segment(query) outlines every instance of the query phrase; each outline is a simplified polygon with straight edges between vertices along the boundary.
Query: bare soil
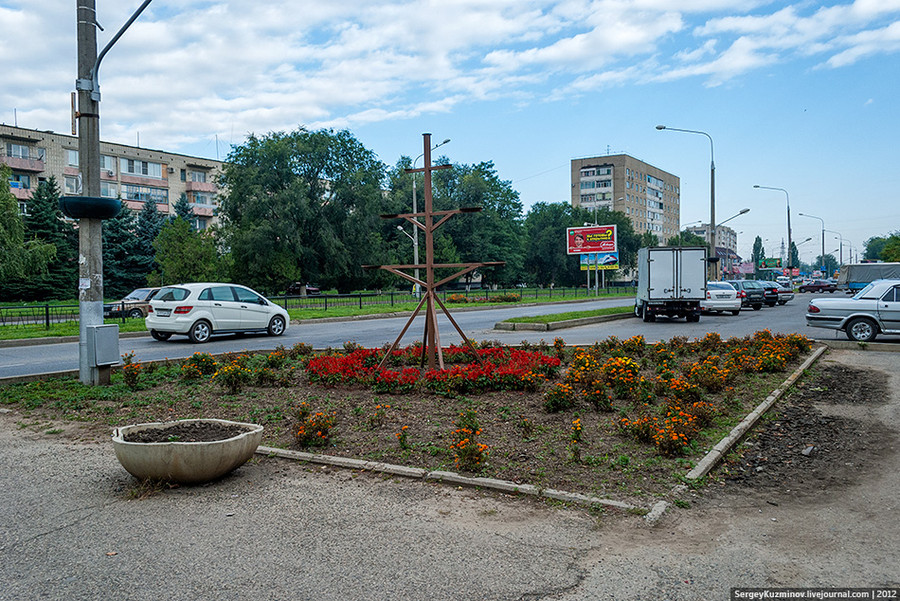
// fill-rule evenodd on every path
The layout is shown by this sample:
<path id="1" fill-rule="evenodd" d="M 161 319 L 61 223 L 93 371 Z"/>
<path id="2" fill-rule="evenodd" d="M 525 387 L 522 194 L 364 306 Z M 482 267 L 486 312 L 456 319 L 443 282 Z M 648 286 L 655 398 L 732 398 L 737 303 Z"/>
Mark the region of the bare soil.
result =
<path id="1" fill-rule="evenodd" d="M 898 432 L 869 417 L 874 407 L 884 403 L 888 397 L 888 376 L 884 372 L 835 364 L 825 364 L 814 368 L 792 388 L 788 395 L 770 412 L 720 470 L 718 476 L 729 491 L 740 494 L 753 490 L 773 499 L 783 498 L 815 500 L 825 493 L 857 484 L 870 477 L 880 464 L 895 452 Z"/>
<path id="2" fill-rule="evenodd" d="M 126 442 L 143 443 L 178 442 L 212 442 L 230 439 L 248 431 L 246 427 L 215 422 L 183 422 L 160 428 L 147 429 L 130 432 L 123 437 Z"/>

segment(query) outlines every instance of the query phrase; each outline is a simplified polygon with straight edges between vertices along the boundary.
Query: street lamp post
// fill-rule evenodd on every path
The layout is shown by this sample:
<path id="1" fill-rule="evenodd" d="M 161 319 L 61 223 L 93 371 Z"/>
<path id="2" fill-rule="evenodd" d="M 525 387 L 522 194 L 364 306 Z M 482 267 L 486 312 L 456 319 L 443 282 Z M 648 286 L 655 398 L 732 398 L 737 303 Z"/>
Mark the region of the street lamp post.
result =
<path id="1" fill-rule="evenodd" d="M 415 265 L 419 265 L 419 255 L 418 228 L 414 228 L 413 246 L 414 254 L 413 261 Z M 412 202 L 413 214 L 417 213 L 416 174 L 412 173 L 413 180 L 412 185 Z M 414 286 L 416 298 L 420 297 L 421 289 L 420 284 L 416 283 Z M 440 143 L 432 147 L 431 151 L 450 142 L 449 137 Z M 413 170 L 416 168 L 416 162 L 426 154 L 424 152 L 414 159 L 412 166 Z M 417 266 L 414 271 L 415 280 L 419 280 L 419 269 Z"/>
<path id="2" fill-rule="evenodd" d="M 729 273 L 731 273 L 733 266 L 733 262 L 731 256 L 730 249 L 726 248 L 726 254 L 727 264 L 726 268 L 723 268 L 722 273 L 724 280 L 725 269 L 727 268 Z M 746 214 L 751 210 L 748 208 L 744 208 L 734 215 L 719 223 L 719 227 L 720 226 L 733 219 L 737 217 Z"/>
<path id="3" fill-rule="evenodd" d="M 798 215 L 803 216 L 820 220 L 822 228 L 821 239 L 821 246 L 822 262 L 824 267 L 825 247 L 825 226 L 824 219 L 820 217 L 808 214 L 798 213 Z"/>
<path id="4" fill-rule="evenodd" d="M 663 125 L 657 125 L 656 129 L 661 131 L 666 130 L 696 134 L 705 136 L 709 139 L 710 145 L 711 160 L 710 165 L 710 230 L 709 235 L 711 252 L 713 256 L 710 261 L 710 279 L 714 281 L 718 279 L 717 269 L 718 261 L 716 242 L 715 203 L 715 170 L 713 138 L 707 133 L 702 131 L 674 128 Z"/>
<path id="5" fill-rule="evenodd" d="M 784 192 L 786 196 L 787 214 L 788 251 L 787 253 L 788 257 L 787 258 L 788 268 L 792 268 L 792 254 L 791 250 L 792 242 L 792 234 L 790 216 L 790 212 L 789 195 L 787 190 L 783 188 L 757 185 L 753 185 L 754 188 L 759 189 L 775 190 Z"/>
<path id="6" fill-rule="evenodd" d="M 837 235 L 835 239 L 840 239 L 839 261 L 839 265 L 843 265 L 843 250 L 844 240 L 843 236 L 839 232 L 832 230 L 824 230 Z M 849 247 L 849 242 L 848 245 Z"/>

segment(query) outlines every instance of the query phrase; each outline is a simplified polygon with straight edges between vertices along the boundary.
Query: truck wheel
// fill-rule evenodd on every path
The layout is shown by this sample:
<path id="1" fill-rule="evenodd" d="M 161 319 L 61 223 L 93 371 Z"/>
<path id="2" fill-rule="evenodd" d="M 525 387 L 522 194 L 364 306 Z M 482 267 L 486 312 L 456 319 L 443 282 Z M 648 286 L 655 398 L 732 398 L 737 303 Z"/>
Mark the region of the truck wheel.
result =
<path id="1" fill-rule="evenodd" d="M 655 315 L 648 310 L 646 306 L 642 306 L 642 317 L 644 322 L 655 322 Z"/>
<path id="2" fill-rule="evenodd" d="M 871 342 L 876 338 L 878 331 L 878 327 L 872 320 L 865 318 L 854 318 L 849 321 L 846 326 L 846 335 L 850 340 L 860 342 Z"/>
<path id="3" fill-rule="evenodd" d="M 642 312 L 641 307 L 640 305 L 636 303 L 634 307 L 634 316 L 638 318 L 642 318 L 643 316 Z"/>

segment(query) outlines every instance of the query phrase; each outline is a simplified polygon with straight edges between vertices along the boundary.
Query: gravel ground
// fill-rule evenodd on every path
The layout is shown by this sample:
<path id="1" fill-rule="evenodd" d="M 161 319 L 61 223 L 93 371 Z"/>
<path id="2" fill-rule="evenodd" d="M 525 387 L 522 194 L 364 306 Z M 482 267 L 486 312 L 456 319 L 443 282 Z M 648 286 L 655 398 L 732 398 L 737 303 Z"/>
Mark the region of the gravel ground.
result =
<path id="1" fill-rule="evenodd" d="M 20 428 L 16 414 L 0 413 L 0 568 L 0 599 L 359 599 L 641 599 L 698 600 L 726 599 L 732 586 L 873 586 L 898 584 L 900 523 L 896 520 L 900 480 L 897 427 L 900 410 L 900 354 L 834 350 L 822 359 L 822 374 L 831 366 L 872 370 L 872 388 L 851 395 L 871 395 L 872 402 L 819 403 L 814 396 L 796 403 L 831 419 L 829 427 L 849 423 L 855 430 L 878 433 L 877 441 L 858 436 L 867 448 L 818 444 L 821 452 L 799 453 L 817 442 L 770 451 L 761 432 L 743 456 L 733 458 L 728 473 L 703 491 L 684 494 L 690 508 L 670 508 L 655 528 L 646 526 L 642 517 L 610 512 L 601 515 L 491 493 L 304 466 L 281 460 L 257 458 L 220 482 L 198 487 L 173 488 L 140 500 L 129 500 L 136 483 L 116 462 L 109 444 L 69 442 Z M 773 453 L 787 453 L 825 464 L 786 462 Z M 769 459 L 766 465 L 748 463 L 763 447 Z M 768 486 L 752 477 L 769 470 Z M 829 481 L 830 470 L 844 475 Z"/>

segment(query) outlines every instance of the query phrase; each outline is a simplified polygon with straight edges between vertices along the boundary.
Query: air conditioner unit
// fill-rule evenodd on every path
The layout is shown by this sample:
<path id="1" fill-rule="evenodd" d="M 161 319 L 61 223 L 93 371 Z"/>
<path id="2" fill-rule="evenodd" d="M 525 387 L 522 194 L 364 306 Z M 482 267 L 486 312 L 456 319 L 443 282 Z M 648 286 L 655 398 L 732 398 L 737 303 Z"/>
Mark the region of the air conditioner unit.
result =
<path id="1" fill-rule="evenodd" d="M 170 174 L 175 172 L 175 169 L 172 167 L 168 167 L 167 170 L 168 174 L 169 172 Z"/>
<path id="2" fill-rule="evenodd" d="M 106 173 L 107 176 L 110 177 L 114 177 L 114 172 L 110 170 L 107 170 Z"/>

